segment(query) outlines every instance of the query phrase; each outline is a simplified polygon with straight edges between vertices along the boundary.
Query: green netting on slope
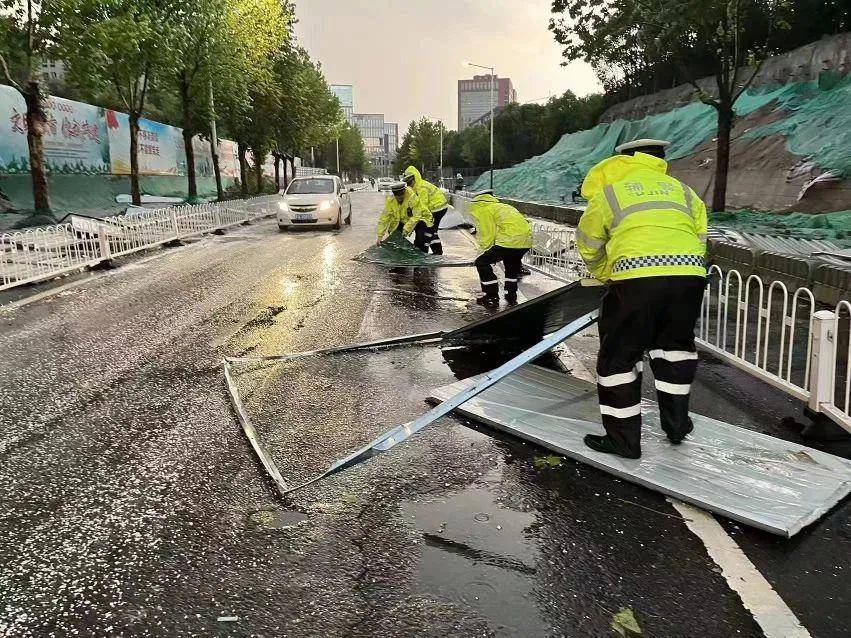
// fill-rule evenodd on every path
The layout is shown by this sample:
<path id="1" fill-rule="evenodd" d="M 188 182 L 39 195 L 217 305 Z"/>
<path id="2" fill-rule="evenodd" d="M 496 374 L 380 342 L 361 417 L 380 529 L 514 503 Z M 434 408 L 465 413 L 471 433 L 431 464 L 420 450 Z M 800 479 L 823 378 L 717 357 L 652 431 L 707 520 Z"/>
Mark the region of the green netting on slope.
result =
<path id="1" fill-rule="evenodd" d="M 841 246 L 851 246 L 851 211 L 847 211 L 819 214 L 796 213 L 780 215 L 743 210 L 734 212 L 710 213 L 709 220 L 711 225 L 731 228 L 741 231 L 803 238 L 835 240 Z"/>
<path id="2" fill-rule="evenodd" d="M 798 95 L 782 102 L 784 107 L 791 112 L 781 120 L 748 132 L 745 137 L 756 138 L 779 134 L 786 137 L 789 150 L 796 155 L 811 157 L 816 164 L 822 168 L 836 171 L 845 177 L 851 177 L 851 76 L 835 82 L 822 81 L 798 86 Z"/>
<path id="3" fill-rule="evenodd" d="M 587 171 L 596 163 L 613 154 L 615 145 L 626 140 L 647 137 L 672 140 L 667 156 L 673 160 L 690 156 L 697 147 L 716 134 L 716 112 L 712 107 L 696 102 L 668 112 L 649 116 L 635 121 L 619 120 L 565 136 L 549 151 L 511 168 L 494 171 L 494 186 L 497 194 L 527 200 L 554 203 L 560 202 L 577 188 Z M 750 91 L 741 96 L 736 104 L 736 113 L 741 117 L 774 103 L 790 115 L 775 123 L 749 131 L 748 137 L 762 137 L 779 133 L 788 137 L 791 152 L 801 155 L 812 155 L 817 164 L 828 169 L 846 170 L 851 154 L 848 142 L 851 135 L 851 98 L 849 81 L 835 83 L 794 83 L 775 88 Z M 474 190 L 488 187 L 488 177 L 484 174 L 473 186 Z M 829 144 L 820 143 L 828 136 L 833 136 L 836 141 Z"/>
<path id="4" fill-rule="evenodd" d="M 414 247 L 412 243 L 403 237 L 402 232 L 397 230 L 388 237 L 381 245 L 373 246 L 353 258 L 357 261 L 395 267 L 434 267 L 467 266 L 472 265 L 472 260 L 454 257 L 450 255 L 439 255 L 427 254 Z"/>

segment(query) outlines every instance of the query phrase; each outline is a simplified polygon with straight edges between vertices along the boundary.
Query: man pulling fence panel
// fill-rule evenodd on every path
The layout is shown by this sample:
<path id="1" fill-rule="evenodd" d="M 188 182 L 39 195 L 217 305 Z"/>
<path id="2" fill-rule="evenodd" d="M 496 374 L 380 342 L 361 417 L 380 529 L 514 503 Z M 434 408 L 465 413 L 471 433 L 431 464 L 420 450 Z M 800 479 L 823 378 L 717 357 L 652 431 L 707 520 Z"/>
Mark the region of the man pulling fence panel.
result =
<path id="1" fill-rule="evenodd" d="M 419 198 L 430 211 L 433 217 L 433 223 L 427 231 L 428 235 L 428 243 L 432 253 L 438 255 L 443 254 L 442 244 L 438 235 L 440 223 L 447 211 L 448 203 L 446 196 L 438 187 L 423 179 L 419 171 L 413 166 L 408 166 L 403 175 L 403 180 L 408 187 L 412 188 Z"/>
<path id="2" fill-rule="evenodd" d="M 412 189 L 401 182 L 392 184 L 391 193 L 386 199 L 384 211 L 379 219 L 377 230 L 377 244 L 381 244 L 385 237 L 399 231 L 406 237 L 415 232 L 414 245 L 423 252 L 428 252 L 428 245 L 430 234 L 428 230 L 434 222 L 431 213 Z"/>
<path id="3" fill-rule="evenodd" d="M 505 270 L 505 299 L 509 305 L 515 305 L 517 301 L 518 280 L 521 274 L 523 255 L 532 247 L 532 232 L 530 223 L 516 208 L 501 202 L 493 196 L 492 191 L 488 190 L 476 195 L 470 203 L 469 212 L 475 221 L 477 242 L 484 252 L 474 261 L 480 278 L 481 287 L 484 294 L 476 300 L 478 304 L 495 307 L 499 305 L 499 283 L 492 266 L 502 260 Z"/>
<path id="4" fill-rule="evenodd" d="M 690 388 L 696 373 L 697 361 L 694 334 L 706 280 L 706 246 L 707 218 L 705 205 L 690 187 L 667 175 L 663 149 L 670 143 L 658 140 L 639 140 L 616 147 L 619 154 L 603 161 L 590 170 L 582 186 L 582 194 L 590 201 L 576 232 L 577 248 L 593 276 L 608 285 L 599 320 L 600 345 L 597 364 L 599 404 L 606 436 L 587 435 L 584 443 L 596 451 L 639 459 L 641 452 L 641 384 L 644 353 L 648 350 L 656 387 L 662 427 L 673 445 L 681 442 L 694 428 L 688 413 Z"/>

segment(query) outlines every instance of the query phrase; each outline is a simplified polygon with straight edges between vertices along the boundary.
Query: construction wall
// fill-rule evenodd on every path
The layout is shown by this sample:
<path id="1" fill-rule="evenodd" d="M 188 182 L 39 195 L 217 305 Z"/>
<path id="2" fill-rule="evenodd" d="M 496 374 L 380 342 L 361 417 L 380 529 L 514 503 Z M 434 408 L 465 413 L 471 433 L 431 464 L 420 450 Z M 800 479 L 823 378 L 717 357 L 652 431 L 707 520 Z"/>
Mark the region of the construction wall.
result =
<path id="1" fill-rule="evenodd" d="M 46 100 L 47 130 L 44 138 L 45 162 L 48 169 L 52 204 L 58 217 L 68 212 L 113 214 L 124 207 L 116 202 L 115 196 L 129 194 L 130 152 L 129 116 L 120 112 L 62 98 L 51 97 Z M 0 228 L 8 227 L 32 206 L 24 97 L 10 86 L 0 85 Z M 182 129 L 143 118 L 140 122 L 139 155 L 141 186 L 144 194 L 185 198 L 187 194 L 186 159 Z M 214 196 L 216 192 L 210 143 L 196 135 L 193 144 L 200 196 Z M 219 145 L 219 161 L 225 187 L 235 184 L 240 176 L 236 143 L 222 138 Z M 269 155 L 262 168 L 267 178 L 274 175 L 273 158 Z"/>
<path id="2" fill-rule="evenodd" d="M 851 45 L 851 34 L 841 34 L 766 61 L 755 85 L 737 101 L 728 192 L 728 209 L 818 212 L 851 210 Z M 602 123 L 591 129 L 564 136 L 550 151 L 509 169 L 494 172 L 497 194 L 525 200 L 556 203 L 568 200 L 593 164 L 613 154 L 616 144 L 642 136 L 672 140 L 668 155 L 671 173 L 686 182 L 705 198 L 710 198 L 715 170 L 716 114 L 713 108 L 696 101 L 694 87 L 682 86 L 619 104 L 605 112 Z M 709 90 L 713 81 L 704 79 L 701 84 Z M 484 188 L 482 179 L 474 187 Z"/>

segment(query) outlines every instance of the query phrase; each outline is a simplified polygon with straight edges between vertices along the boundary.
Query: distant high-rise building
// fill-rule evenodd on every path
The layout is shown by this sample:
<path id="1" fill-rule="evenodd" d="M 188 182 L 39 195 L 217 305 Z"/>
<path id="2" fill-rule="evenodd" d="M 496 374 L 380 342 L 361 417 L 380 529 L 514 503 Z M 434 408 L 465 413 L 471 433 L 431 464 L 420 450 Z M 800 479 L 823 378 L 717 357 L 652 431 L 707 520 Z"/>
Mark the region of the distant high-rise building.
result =
<path id="1" fill-rule="evenodd" d="M 393 162 L 396 158 L 398 149 L 398 124 L 396 123 L 385 122 L 384 127 L 384 138 L 385 152 L 389 161 Z"/>
<path id="2" fill-rule="evenodd" d="M 353 124 L 354 110 L 353 85 L 330 85 L 330 89 L 339 100 L 342 110 L 349 124 Z"/>
<path id="3" fill-rule="evenodd" d="M 353 123 L 360 131 L 364 144 L 367 157 L 374 161 L 378 158 L 386 158 L 385 147 L 385 123 L 383 114 L 363 114 L 355 113 L 353 116 Z"/>
<path id="4" fill-rule="evenodd" d="M 491 110 L 491 75 L 476 75 L 471 80 L 458 80 L 458 132 L 462 131 Z M 494 76 L 494 107 L 501 108 L 517 101 L 516 92 L 510 79 Z"/>

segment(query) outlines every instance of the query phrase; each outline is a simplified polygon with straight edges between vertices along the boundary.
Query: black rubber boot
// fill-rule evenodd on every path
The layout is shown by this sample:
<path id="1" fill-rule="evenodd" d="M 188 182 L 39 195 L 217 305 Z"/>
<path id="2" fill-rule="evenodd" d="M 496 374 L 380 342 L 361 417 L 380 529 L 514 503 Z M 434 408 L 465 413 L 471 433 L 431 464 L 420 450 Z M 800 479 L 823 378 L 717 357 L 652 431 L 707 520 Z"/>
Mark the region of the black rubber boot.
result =
<path id="1" fill-rule="evenodd" d="M 640 452 L 636 454 L 625 453 L 618 449 L 608 435 L 593 435 L 589 434 L 584 437 L 585 445 L 595 451 L 602 453 L 612 454 L 626 458 L 633 459 L 637 459 L 641 456 Z"/>
<path id="2" fill-rule="evenodd" d="M 507 294 L 504 296 L 508 306 L 516 306 L 518 303 L 517 294 L 513 295 Z"/>
<path id="3" fill-rule="evenodd" d="M 483 306 L 490 307 L 498 307 L 499 303 L 499 297 L 497 296 L 485 294 L 486 295 L 481 296 L 476 299 L 476 303 Z"/>
<path id="4" fill-rule="evenodd" d="M 672 445 L 679 445 L 686 437 L 689 434 L 694 430 L 694 426 L 691 417 L 688 417 L 688 423 L 686 428 L 683 433 L 679 436 L 673 436 L 668 433 L 668 438 Z"/>

